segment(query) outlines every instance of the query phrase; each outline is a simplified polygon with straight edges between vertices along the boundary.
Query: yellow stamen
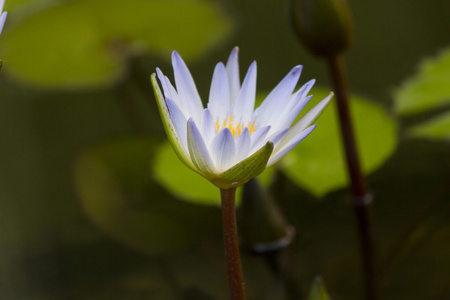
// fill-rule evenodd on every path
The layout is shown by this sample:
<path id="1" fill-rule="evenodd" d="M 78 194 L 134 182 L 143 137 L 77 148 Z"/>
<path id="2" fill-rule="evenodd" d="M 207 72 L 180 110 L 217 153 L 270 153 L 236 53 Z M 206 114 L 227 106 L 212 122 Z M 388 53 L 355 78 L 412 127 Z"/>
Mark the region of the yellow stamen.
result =
<path id="1" fill-rule="evenodd" d="M 243 123 L 234 124 L 234 120 L 232 116 L 228 115 L 226 119 L 222 122 L 222 124 L 219 123 L 218 119 L 215 124 L 216 128 L 216 135 L 221 129 L 225 128 L 229 128 L 234 138 L 235 138 L 241 134 L 245 128 L 248 128 L 250 134 L 254 132 L 257 129 L 253 126 L 255 125 L 255 121 L 254 121 L 246 126 L 245 127 Z"/>

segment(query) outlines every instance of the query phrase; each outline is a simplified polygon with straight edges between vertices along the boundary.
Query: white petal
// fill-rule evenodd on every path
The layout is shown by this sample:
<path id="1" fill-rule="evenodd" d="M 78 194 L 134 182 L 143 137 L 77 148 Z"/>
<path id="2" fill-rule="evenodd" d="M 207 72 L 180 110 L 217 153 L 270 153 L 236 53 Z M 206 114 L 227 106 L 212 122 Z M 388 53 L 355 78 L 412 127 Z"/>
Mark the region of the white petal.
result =
<path id="1" fill-rule="evenodd" d="M 226 66 L 230 91 L 230 98 L 231 104 L 235 103 L 238 97 L 240 89 L 240 79 L 239 68 L 238 57 L 239 47 L 234 47 L 228 59 Z"/>
<path id="2" fill-rule="evenodd" d="M 301 87 L 296 93 L 292 95 L 288 102 L 285 106 L 280 114 L 279 118 L 275 120 L 272 124 L 276 124 L 277 126 L 273 125 L 273 127 L 280 128 L 285 128 L 290 126 L 307 103 L 308 103 L 312 96 L 307 96 L 307 95 L 311 89 L 315 82 L 315 79 L 308 82 Z"/>
<path id="3" fill-rule="evenodd" d="M 196 122 L 200 122 L 203 110 L 203 106 L 192 76 L 189 70 L 184 62 L 178 53 L 175 50 L 172 54 L 172 63 L 174 71 L 174 76 L 178 94 L 183 105 L 189 109 L 189 113 L 193 118 Z"/>
<path id="4" fill-rule="evenodd" d="M 286 129 L 280 130 L 270 135 L 266 140 L 271 141 L 274 145 L 275 148 L 281 140 L 286 134 L 289 130 L 289 128 L 284 128 Z"/>
<path id="5" fill-rule="evenodd" d="M 215 118 L 219 118 L 220 121 L 224 121 L 219 117 L 221 116 L 225 117 L 230 109 L 230 90 L 228 82 L 227 72 L 223 63 L 218 63 L 215 68 L 213 75 L 210 91 L 209 98 L 208 107 Z"/>
<path id="6" fill-rule="evenodd" d="M 214 137 L 211 143 L 211 154 L 217 167 L 221 171 L 225 171 L 231 167 L 235 164 L 235 160 L 236 150 L 234 138 L 229 128 L 225 128 L 220 130 L 218 134 Z"/>
<path id="7" fill-rule="evenodd" d="M 205 109 L 203 113 L 202 124 L 202 134 L 206 145 L 209 145 L 216 134 L 216 126 L 215 126 L 213 118 L 209 110 L 210 109 Z"/>
<path id="8" fill-rule="evenodd" d="M 5 0 L 0 0 L 0 12 L 2 12 L 4 7 L 4 4 Z"/>
<path id="9" fill-rule="evenodd" d="M 159 68 L 155 68 L 159 79 L 163 88 L 163 90 L 165 98 L 169 98 L 175 102 L 179 107 L 182 110 L 184 110 L 183 104 L 180 101 L 178 94 L 173 86 L 167 76 L 165 76 Z"/>
<path id="10" fill-rule="evenodd" d="M 305 138 L 315 129 L 316 125 L 312 125 L 303 131 L 298 134 L 293 138 L 288 141 L 284 146 L 279 146 L 282 144 L 280 144 L 276 147 L 280 149 L 275 149 L 273 153 L 268 162 L 267 167 L 271 166 L 279 160 L 296 146 Z"/>
<path id="11" fill-rule="evenodd" d="M 0 17 L 0 33 L 2 32 L 4 24 L 6 20 L 7 14 L 7 12 L 3 12 Z"/>
<path id="12" fill-rule="evenodd" d="M 271 126 L 264 126 L 266 127 L 259 128 L 249 136 L 251 136 L 250 154 L 251 154 L 256 150 L 262 147 L 265 143 L 265 139 L 267 135 L 271 128 Z"/>
<path id="13" fill-rule="evenodd" d="M 312 79 L 306 83 L 300 88 L 298 92 L 302 94 L 304 96 L 302 97 L 307 96 L 307 95 L 315 83 L 315 79 Z"/>
<path id="14" fill-rule="evenodd" d="M 166 100 L 167 107 L 169 111 L 170 117 L 174 125 L 177 135 L 183 146 L 183 147 L 187 154 L 188 152 L 187 137 L 187 121 L 186 117 L 175 102 L 168 98 L 166 98 L 165 102 Z"/>
<path id="15" fill-rule="evenodd" d="M 261 104 L 257 119 L 260 123 L 266 125 L 270 124 L 270 120 L 273 118 L 276 118 L 279 113 L 285 105 L 285 103 L 289 98 L 297 84 L 299 78 L 302 70 L 302 66 L 295 66 L 283 79 L 272 91 L 266 98 L 262 104 Z"/>
<path id="16" fill-rule="evenodd" d="M 238 99 L 235 104 L 233 110 L 233 114 L 236 120 L 239 122 L 247 123 L 251 121 L 255 103 L 256 91 L 256 86 L 257 66 L 255 60 L 250 66 L 247 73 L 246 77 L 245 77 L 239 94 Z"/>
<path id="17" fill-rule="evenodd" d="M 249 152 L 250 148 L 251 139 L 249 131 L 249 130 L 246 126 L 242 132 L 236 139 L 235 141 L 236 145 L 236 159 L 235 157 L 236 162 L 239 162 L 243 160 L 248 157 Z"/>
<path id="18" fill-rule="evenodd" d="M 283 110 L 283 111 L 280 115 L 279 119 L 276 124 L 276 128 L 285 128 L 290 127 L 301 111 L 310 100 L 312 97 L 312 95 L 307 97 L 303 97 L 300 95 L 298 95 L 296 100 L 289 103 L 288 104 Z M 274 126 L 272 127 L 275 127 L 275 123 Z"/>
<path id="19" fill-rule="evenodd" d="M 280 145 L 284 144 L 295 136 L 301 132 L 313 122 L 316 120 L 316 119 L 320 114 L 326 107 L 332 98 L 334 94 L 330 93 L 327 97 L 322 100 L 307 113 L 297 122 L 291 127 L 291 129 L 286 136 L 285 139 L 282 140 Z"/>
<path id="20" fill-rule="evenodd" d="M 188 148 L 191 160 L 201 173 L 208 175 L 213 174 L 217 174 L 217 169 L 212 159 L 201 134 L 192 118 L 190 118 L 187 123 L 187 128 Z"/>

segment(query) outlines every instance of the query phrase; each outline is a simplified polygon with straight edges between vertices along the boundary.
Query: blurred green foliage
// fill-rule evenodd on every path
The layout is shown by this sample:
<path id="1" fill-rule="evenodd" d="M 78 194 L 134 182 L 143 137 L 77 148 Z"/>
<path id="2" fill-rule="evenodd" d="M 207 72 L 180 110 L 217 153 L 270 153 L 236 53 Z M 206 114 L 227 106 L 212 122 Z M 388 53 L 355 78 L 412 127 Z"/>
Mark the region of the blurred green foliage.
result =
<path id="1" fill-rule="evenodd" d="M 232 26 L 229 19 L 211 2 L 201 1 L 165 0 L 130 0 L 125 4 L 119 0 L 79 0 L 61 2 L 56 5 L 50 5 L 27 16 L 15 24 L 2 38 L 2 58 L 8 61 L 7 71 L 15 76 L 32 84 L 46 87 L 61 88 L 95 87 L 105 85 L 110 85 L 127 70 L 126 60 L 130 55 L 145 54 L 163 55 L 168 58 L 171 50 L 176 49 L 188 60 L 197 57 L 209 47 L 216 44 L 228 34 Z"/>
<path id="2" fill-rule="evenodd" d="M 446 112 L 439 115 L 435 117 L 428 121 L 426 121 L 409 129 L 409 135 L 415 137 L 433 139 L 438 140 L 443 139 L 450 140 L 450 112 Z"/>
<path id="3" fill-rule="evenodd" d="M 395 95 L 395 108 L 398 113 L 402 115 L 408 115 L 415 114 L 443 107 L 450 104 L 450 49 L 447 49 L 436 56 L 423 60 L 420 64 L 417 72 L 402 85 L 397 91 Z"/>
<path id="4" fill-rule="evenodd" d="M 209 208 L 196 207 L 176 200 L 163 192 L 150 177 L 150 165 L 156 146 L 156 141 L 146 138 L 133 138 L 132 137 L 99 143 L 80 153 L 75 161 L 74 170 L 75 184 L 85 212 L 93 222 L 117 240 L 132 248 L 148 254 L 157 254 L 175 250 L 202 239 L 214 230 L 214 226 L 203 226 L 204 222 L 209 219 L 212 225 L 216 216 Z M 189 214 L 184 213 L 188 208 Z"/>
<path id="5" fill-rule="evenodd" d="M 415 137 L 433 139 L 450 139 L 450 113 L 447 111 L 450 106 L 450 49 L 447 49 L 435 56 L 422 61 L 417 72 L 410 78 L 396 91 L 395 96 L 396 111 L 403 116 L 407 116 L 422 115 L 430 112 L 433 113 L 432 117 L 409 129 L 409 135 Z"/>

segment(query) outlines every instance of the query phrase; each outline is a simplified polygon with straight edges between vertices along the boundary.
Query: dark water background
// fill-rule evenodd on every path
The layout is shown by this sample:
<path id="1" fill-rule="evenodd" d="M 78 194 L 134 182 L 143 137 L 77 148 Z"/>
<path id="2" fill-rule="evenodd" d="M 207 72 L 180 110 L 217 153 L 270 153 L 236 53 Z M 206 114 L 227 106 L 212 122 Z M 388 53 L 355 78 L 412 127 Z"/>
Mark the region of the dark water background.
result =
<path id="1" fill-rule="evenodd" d="M 160 239 L 148 243 L 178 244 L 171 250 L 146 253 L 139 251 L 100 229 L 83 211 L 73 181 L 74 157 L 85 147 L 98 141 L 137 134 L 123 107 L 115 98 L 116 88 L 90 91 L 45 91 L 28 87 L 0 74 L 0 131 L 0 299 L 227 299 L 227 294 L 219 209 L 188 204 L 174 199 L 162 187 L 156 186 L 134 197 L 129 205 L 135 209 L 164 211 L 169 217 L 187 223 L 195 218 L 203 220 L 201 238 L 184 243 L 184 234 L 195 235 L 198 228 L 188 226 L 180 236 L 167 235 L 164 222 L 153 230 L 160 233 Z M 405 138 L 404 129 L 416 120 L 397 118 L 400 126 L 398 148 L 389 160 L 367 178 L 375 197 L 373 212 L 380 273 L 381 299 L 450 299 L 450 190 L 450 143 Z M 288 271 L 287 286 L 274 275 L 266 258 L 242 252 L 248 299 L 292 299 L 287 295 L 303 296 L 316 275 L 322 276 L 333 299 L 359 299 L 361 281 L 355 224 L 346 189 L 332 192 L 318 200 L 281 176 L 271 190 L 289 221 L 297 230 L 297 237 L 293 245 L 277 258 Z M 381 103 L 391 112 L 393 89 L 414 72 L 423 57 L 434 55 L 450 44 L 450 2 L 442 0 L 428 1 L 351 1 L 355 23 L 355 44 L 345 57 L 352 91 L 369 99 Z M 287 19 L 287 1 L 223 1 L 219 3 L 238 22 L 232 36 L 190 66 L 201 95 L 207 95 L 213 64 L 227 57 L 232 46 L 239 45 L 241 66 L 246 66 L 254 59 L 258 61 L 258 89 L 270 89 L 294 64 L 304 64 L 303 78 L 314 78 L 325 87 L 329 82 L 324 64 L 306 52 L 295 39 Z M 155 105 L 149 100 L 152 90 L 137 94 L 138 109 L 147 119 L 139 136 L 151 136 L 155 143 L 165 139 Z M 156 66 L 169 71 L 169 63 L 153 57 L 138 57 L 131 61 L 134 76 L 145 82 Z"/>

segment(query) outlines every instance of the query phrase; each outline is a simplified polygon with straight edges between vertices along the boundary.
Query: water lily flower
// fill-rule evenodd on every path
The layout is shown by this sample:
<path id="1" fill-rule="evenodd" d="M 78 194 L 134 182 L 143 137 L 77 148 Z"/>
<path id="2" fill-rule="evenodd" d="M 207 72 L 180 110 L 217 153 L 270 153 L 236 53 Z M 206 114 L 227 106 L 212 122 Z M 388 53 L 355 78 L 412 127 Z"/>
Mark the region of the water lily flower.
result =
<path id="1" fill-rule="evenodd" d="M 311 80 L 294 92 L 303 66 L 295 66 L 268 95 L 259 107 L 255 109 L 256 83 L 257 66 L 255 61 L 251 64 L 241 86 L 239 73 L 238 48 L 232 50 L 226 65 L 220 62 L 216 65 L 213 75 L 207 107 L 204 108 L 193 79 L 185 63 L 175 50 L 172 55 L 172 60 L 176 89 L 159 68 L 155 69 L 163 90 L 162 94 L 155 74 L 152 75 L 152 82 L 165 129 L 177 155 L 187 166 L 210 181 L 221 189 L 229 189 L 242 185 L 278 161 L 313 131 L 316 125 L 311 125 L 331 100 L 332 93 L 320 102 L 293 125 L 301 110 L 311 98 L 308 94 L 315 81 Z"/>
<path id="2" fill-rule="evenodd" d="M 1 12 L 0 19 L 0 34 L 2 31 L 3 27 L 6 20 L 7 14 L 7 12 L 3 12 L 4 0 L 0 0 L 0 14 Z"/>

